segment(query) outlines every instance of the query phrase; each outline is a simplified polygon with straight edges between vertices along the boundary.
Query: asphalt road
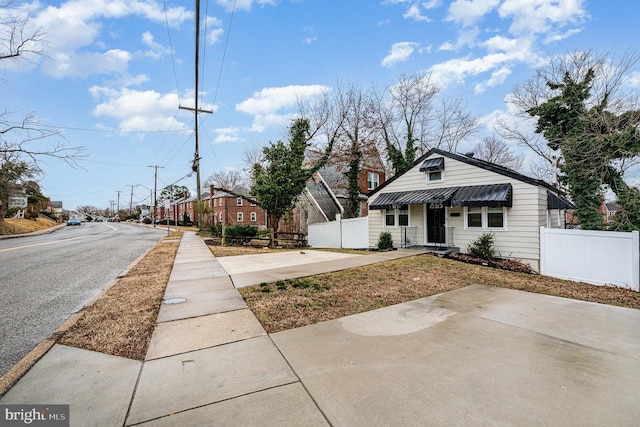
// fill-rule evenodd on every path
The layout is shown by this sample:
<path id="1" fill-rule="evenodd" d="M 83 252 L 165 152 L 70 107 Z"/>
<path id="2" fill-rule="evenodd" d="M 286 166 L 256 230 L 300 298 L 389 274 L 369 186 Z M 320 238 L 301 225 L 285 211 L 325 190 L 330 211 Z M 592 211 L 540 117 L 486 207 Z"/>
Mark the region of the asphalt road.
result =
<path id="1" fill-rule="evenodd" d="M 0 240 L 0 377 L 4 374 L 83 305 L 156 243 L 167 232 L 166 228 L 156 228 L 124 223 L 86 223 L 81 226 L 66 227 L 49 234 Z"/>

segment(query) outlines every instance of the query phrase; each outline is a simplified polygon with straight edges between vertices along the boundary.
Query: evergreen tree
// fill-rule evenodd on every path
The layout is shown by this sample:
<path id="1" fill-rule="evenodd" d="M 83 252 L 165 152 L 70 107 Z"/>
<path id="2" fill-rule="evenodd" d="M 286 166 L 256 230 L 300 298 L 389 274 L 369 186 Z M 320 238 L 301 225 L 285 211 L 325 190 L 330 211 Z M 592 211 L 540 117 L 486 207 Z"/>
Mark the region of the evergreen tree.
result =
<path id="1" fill-rule="evenodd" d="M 255 195 L 261 206 L 267 212 L 269 220 L 269 226 L 277 231 L 281 217 L 291 210 L 304 190 L 306 183 L 318 169 L 325 165 L 333 145 L 333 140 L 330 140 L 323 156 L 314 165 L 304 166 L 305 150 L 310 146 L 309 121 L 305 119 L 296 119 L 289 130 L 289 144 L 279 141 L 263 148 L 264 164 L 254 164 L 253 172 L 251 194 Z"/>

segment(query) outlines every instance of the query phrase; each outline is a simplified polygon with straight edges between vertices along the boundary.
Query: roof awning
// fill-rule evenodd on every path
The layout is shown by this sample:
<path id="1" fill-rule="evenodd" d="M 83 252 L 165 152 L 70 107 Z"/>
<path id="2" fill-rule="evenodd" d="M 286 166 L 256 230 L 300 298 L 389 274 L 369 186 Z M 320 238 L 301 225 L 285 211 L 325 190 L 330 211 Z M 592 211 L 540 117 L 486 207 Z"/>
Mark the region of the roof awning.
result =
<path id="1" fill-rule="evenodd" d="M 382 193 L 375 199 L 369 207 L 370 210 L 383 209 L 393 209 L 405 204 L 420 204 L 441 203 L 446 206 L 459 207 L 465 206 L 512 207 L 512 188 L 511 184 L 493 184 L 491 185 L 486 185 L 462 187 L 450 187 L 400 192 Z"/>
<path id="2" fill-rule="evenodd" d="M 563 197 L 552 193 L 548 191 L 547 194 L 547 210 L 558 209 L 563 210 L 570 209 L 568 210 L 578 209 L 575 205 Z"/>
<path id="3" fill-rule="evenodd" d="M 467 206 L 470 207 L 480 207 L 484 206 L 493 207 L 512 207 L 512 188 L 511 184 L 492 184 L 485 185 L 462 187 L 455 193 L 451 201 L 451 207 L 458 207 Z"/>
<path id="4" fill-rule="evenodd" d="M 440 188 L 424 190 L 409 191 L 405 192 L 383 193 L 369 206 L 369 209 L 392 209 L 401 205 L 408 204 L 417 204 L 440 203 L 448 205 L 453 195 L 460 187 L 448 187 L 446 188 Z"/>
<path id="5" fill-rule="evenodd" d="M 444 170 L 444 158 L 442 157 L 437 157 L 439 158 L 434 158 L 425 160 L 419 169 L 421 172 L 430 171 Z"/>

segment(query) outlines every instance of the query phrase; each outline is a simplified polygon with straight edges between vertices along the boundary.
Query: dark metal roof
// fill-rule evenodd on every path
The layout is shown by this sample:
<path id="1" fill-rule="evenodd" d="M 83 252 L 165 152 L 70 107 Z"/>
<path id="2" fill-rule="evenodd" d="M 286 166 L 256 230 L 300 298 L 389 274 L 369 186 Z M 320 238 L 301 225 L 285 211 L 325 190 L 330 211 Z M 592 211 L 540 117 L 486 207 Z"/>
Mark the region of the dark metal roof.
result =
<path id="1" fill-rule="evenodd" d="M 441 203 L 447 206 L 452 206 L 456 207 L 467 206 L 512 207 L 512 188 L 511 184 L 494 184 L 492 185 L 487 185 L 463 187 L 451 187 L 400 192 L 384 193 L 380 194 L 369 207 L 370 210 L 383 209 L 391 209 L 400 205 L 407 204 L 416 204 Z"/>
<path id="2" fill-rule="evenodd" d="M 578 209 L 575 205 L 563 197 L 552 193 L 548 191 L 547 194 L 547 210 L 558 209 L 562 210 L 569 209 Z"/>
<path id="3" fill-rule="evenodd" d="M 553 191 L 557 191 L 557 189 L 547 182 L 528 177 L 510 169 L 475 158 L 447 152 L 439 149 L 433 148 L 417 159 L 409 166 L 386 181 L 375 189 L 368 193 L 370 197 L 381 191 L 385 188 L 417 165 L 422 163 L 434 154 L 462 162 L 511 178 L 536 186 L 541 186 Z"/>
<path id="4" fill-rule="evenodd" d="M 512 188 L 511 184 L 492 184 L 490 185 L 485 185 L 462 187 L 455 193 L 451 201 L 451 206 L 456 207 L 466 206 L 479 207 L 483 206 L 494 207 L 512 207 Z"/>
<path id="5" fill-rule="evenodd" d="M 422 172 L 429 171 L 445 170 L 444 169 L 444 158 L 442 157 L 438 157 L 436 158 L 428 159 L 424 161 L 419 170 Z"/>

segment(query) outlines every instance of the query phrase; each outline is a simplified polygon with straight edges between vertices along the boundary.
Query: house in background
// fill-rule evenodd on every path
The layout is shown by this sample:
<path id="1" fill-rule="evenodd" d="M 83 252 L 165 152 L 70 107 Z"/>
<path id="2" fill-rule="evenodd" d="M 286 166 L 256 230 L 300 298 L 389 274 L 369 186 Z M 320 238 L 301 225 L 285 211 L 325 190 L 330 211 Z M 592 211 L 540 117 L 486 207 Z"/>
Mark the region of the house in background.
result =
<path id="1" fill-rule="evenodd" d="M 603 221 L 605 224 L 613 221 L 616 214 L 620 207 L 617 203 L 613 202 L 609 202 L 603 201 L 600 207 L 600 211 L 603 216 Z"/>
<path id="2" fill-rule="evenodd" d="M 284 217 L 281 221 L 279 231 L 307 233 L 309 224 L 314 224 L 324 222 L 335 221 L 338 215 L 343 216 L 348 200 L 348 158 L 334 157 L 311 178 L 306 184 L 306 188 L 297 205 L 290 215 Z M 359 198 L 359 212 L 361 217 L 368 216 L 367 194 L 386 181 L 386 173 L 384 165 L 378 151 L 373 148 L 363 153 L 358 176 L 358 181 L 360 193 Z M 314 157 L 313 153 L 307 153 L 307 157 Z"/>
<path id="3" fill-rule="evenodd" d="M 208 194 L 208 206 L 213 213 L 212 224 L 235 225 L 246 225 L 266 227 L 267 221 L 267 216 L 265 211 L 257 202 L 255 198 L 248 195 L 248 190 L 243 187 L 236 187 L 232 190 L 220 188 L 214 188 L 212 185 Z"/>
<path id="4" fill-rule="evenodd" d="M 495 237 L 495 248 L 498 256 L 516 259 L 526 263 L 539 272 L 540 256 L 540 227 L 565 228 L 565 210 L 576 208 L 560 192 L 557 188 L 543 181 L 531 178 L 501 166 L 463 155 L 432 149 L 418 159 L 404 171 L 382 184 L 369 194 L 369 246 L 375 248 L 381 231 L 391 231 L 396 247 L 416 245 L 420 246 L 455 247 L 464 252 L 468 246 L 484 233 L 493 233 Z"/>
<path id="5" fill-rule="evenodd" d="M 266 226 L 266 213 L 258 204 L 254 198 L 248 195 L 248 190 L 243 187 L 236 187 L 232 190 L 217 188 L 211 185 L 209 191 L 201 194 L 200 199 L 204 204 L 206 212 L 203 216 L 204 225 L 218 224 L 231 225 L 239 224 L 257 226 Z M 172 203 L 169 215 L 172 220 L 177 217 L 179 222 L 185 221 L 185 214 L 188 221 L 193 222 L 197 221 L 195 208 L 197 203 L 197 197 L 185 194 L 184 197 Z M 165 218 L 163 209 L 161 209 L 162 218 Z"/>

